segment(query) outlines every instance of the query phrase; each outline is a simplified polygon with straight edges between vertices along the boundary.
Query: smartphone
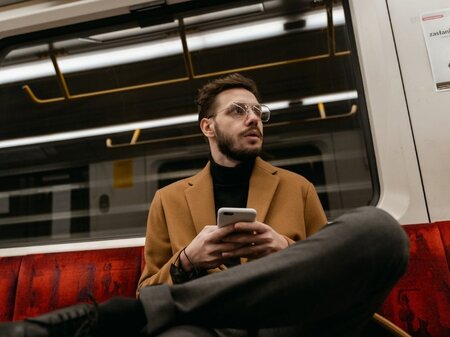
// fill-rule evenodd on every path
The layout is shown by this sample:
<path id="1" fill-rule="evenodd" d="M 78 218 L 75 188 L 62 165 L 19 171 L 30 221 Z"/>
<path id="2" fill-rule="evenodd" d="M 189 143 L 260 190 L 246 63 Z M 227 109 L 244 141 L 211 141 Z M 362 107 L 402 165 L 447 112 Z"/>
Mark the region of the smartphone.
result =
<path id="1" fill-rule="evenodd" d="M 252 222 L 256 220 L 256 215 L 257 213 L 255 209 L 251 208 L 237 208 L 223 207 L 218 210 L 217 222 L 218 228 L 222 227 L 239 222 Z"/>

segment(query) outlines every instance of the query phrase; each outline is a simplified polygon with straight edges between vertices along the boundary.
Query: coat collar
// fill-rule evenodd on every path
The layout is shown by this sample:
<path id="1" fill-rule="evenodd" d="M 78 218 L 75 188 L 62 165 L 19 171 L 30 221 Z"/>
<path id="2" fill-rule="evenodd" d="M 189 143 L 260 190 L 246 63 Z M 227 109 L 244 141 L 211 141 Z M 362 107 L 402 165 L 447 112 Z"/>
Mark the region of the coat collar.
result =
<path id="1" fill-rule="evenodd" d="M 279 182 L 279 178 L 277 174 L 278 169 L 258 157 L 255 162 L 255 165 L 250 180 L 247 207 L 253 208 L 257 210 L 257 220 L 264 223 L 275 192 Z"/>
<path id="2" fill-rule="evenodd" d="M 197 232 L 201 231 L 205 225 L 212 225 L 216 223 L 213 186 L 210 171 L 210 162 L 200 172 L 188 180 L 189 187 L 185 190 L 186 197 L 194 224 Z M 255 208 L 257 211 L 257 221 L 264 222 L 273 197 L 279 182 L 279 178 L 276 174 L 278 169 L 258 157 L 255 161 L 255 163 L 250 180 L 247 207 Z"/>

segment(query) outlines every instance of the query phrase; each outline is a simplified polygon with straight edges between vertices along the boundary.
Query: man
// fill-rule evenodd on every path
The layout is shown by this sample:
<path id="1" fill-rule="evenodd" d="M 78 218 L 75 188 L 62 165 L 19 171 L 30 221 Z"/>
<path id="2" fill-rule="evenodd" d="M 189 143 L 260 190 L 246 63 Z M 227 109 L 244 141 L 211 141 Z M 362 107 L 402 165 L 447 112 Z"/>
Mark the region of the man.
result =
<path id="1" fill-rule="evenodd" d="M 202 132 L 208 142 L 210 150 L 210 161 L 202 171 L 193 177 L 179 181 L 158 191 L 153 200 L 148 219 L 145 252 L 146 266 L 139 283 L 138 289 L 150 285 L 164 283 L 181 283 L 206 274 L 223 270 L 247 259 L 256 259 L 281 250 L 299 240 L 304 239 L 319 230 L 327 221 L 318 197 L 312 184 L 299 175 L 274 167 L 260 158 L 263 142 L 263 122 L 267 122 L 270 116 L 270 110 L 259 103 L 259 94 L 254 81 L 239 74 L 233 74 L 212 81 L 199 90 L 197 102 L 199 109 L 199 124 Z M 216 216 L 218 208 L 225 207 L 251 207 L 257 210 L 257 221 L 249 223 L 242 222 L 218 230 L 216 224 Z"/>
<path id="2" fill-rule="evenodd" d="M 365 337 L 359 333 L 377 309 L 406 268 L 408 257 L 408 239 L 398 223 L 388 213 L 373 207 L 363 207 L 343 215 L 312 236 L 277 252 L 225 271 L 177 285 L 164 284 L 140 288 L 140 299 L 115 298 L 99 305 L 80 304 L 21 322 L 0 324 L 0 336 L 17 337 L 109 337 L 114 336 L 203 337 L 217 337 L 216 328 L 235 328 L 258 331 L 258 337 L 275 330 L 274 337 Z"/>
<path id="3" fill-rule="evenodd" d="M 81 337 L 138 336 L 177 337 L 195 336 L 216 337 L 230 332 L 233 327 L 232 335 L 291 337 L 356 337 L 406 269 L 409 249 L 407 237 L 397 222 L 388 213 L 373 207 L 363 207 L 343 215 L 324 227 L 326 220 L 313 187 L 302 177 L 273 167 L 258 157 L 262 144 L 262 121 L 269 118 L 259 103 L 251 82 L 239 75 L 232 75 L 223 80 L 216 80 L 199 92 L 200 126 L 209 143 L 211 151 L 210 164 L 197 175 L 166 187 L 156 193 L 149 214 L 145 252 L 147 265 L 138 284 L 139 299 L 115 298 L 99 305 L 80 304 L 21 322 L 0 324 L 0 336 L 20 337 L 75 336 Z M 222 206 L 246 206 L 258 209 L 257 221 L 248 223 L 241 222 L 221 228 L 215 226 L 216 209 Z M 253 260 L 240 265 L 239 258 Z M 235 84 L 223 88 L 221 81 Z"/>

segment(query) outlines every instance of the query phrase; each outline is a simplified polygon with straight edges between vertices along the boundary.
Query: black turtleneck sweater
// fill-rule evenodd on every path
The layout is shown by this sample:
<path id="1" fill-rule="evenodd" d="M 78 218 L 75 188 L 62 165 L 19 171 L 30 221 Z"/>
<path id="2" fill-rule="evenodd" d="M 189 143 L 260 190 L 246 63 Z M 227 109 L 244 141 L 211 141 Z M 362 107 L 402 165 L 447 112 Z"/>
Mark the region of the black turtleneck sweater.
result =
<path id="1" fill-rule="evenodd" d="M 216 215 L 219 208 L 224 207 L 247 207 L 247 202 L 250 177 L 254 166 L 254 160 L 248 161 L 241 163 L 235 167 L 228 167 L 222 166 L 214 162 L 211 156 L 209 161 L 211 162 L 210 169 L 213 181 L 215 207 Z"/>
<path id="2" fill-rule="evenodd" d="M 254 160 L 243 162 L 234 167 L 228 167 L 222 166 L 214 162 L 212 156 L 210 156 L 210 169 L 212 177 L 214 190 L 215 212 L 216 216 L 219 208 L 224 207 L 246 207 L 247 203 L 249 184 L 250 177 L 254 166 Z M 228 267 L 231 267 L 240 264 L 240 258 L 227 259 L 229 260 L 224 264 Z"/>

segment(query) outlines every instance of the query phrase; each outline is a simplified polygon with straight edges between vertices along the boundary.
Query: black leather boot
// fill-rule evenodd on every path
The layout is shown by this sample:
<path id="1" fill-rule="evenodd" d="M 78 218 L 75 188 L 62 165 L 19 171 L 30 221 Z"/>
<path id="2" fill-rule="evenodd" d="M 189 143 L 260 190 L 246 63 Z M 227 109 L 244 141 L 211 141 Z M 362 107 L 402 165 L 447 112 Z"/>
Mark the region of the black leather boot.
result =
<path id="1" fill-rule="evenodd" d="M 138 337 L 147 322 L 143 308 L 139 300 L 131 298 L 121 297 L 115 297 L 99 305 L 89 304 L 85 303 L 72 306 L 57 310 L 37 317 L 15 322 L 0 324 L 0 337 L 110 337 L 117 336 Z"/>
<path id="2" fill-rule="evenodd" d="M 0 324 L 0 336 L 5 337 L 92 337 L 97 336 L 96 332 L 98 319 L 98 312 L 96 307 L 91 304 L 84 303 L 51 312 L 34 318 L 30 318 L 22 321 Z"/>

